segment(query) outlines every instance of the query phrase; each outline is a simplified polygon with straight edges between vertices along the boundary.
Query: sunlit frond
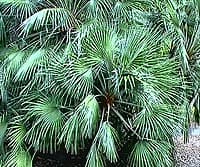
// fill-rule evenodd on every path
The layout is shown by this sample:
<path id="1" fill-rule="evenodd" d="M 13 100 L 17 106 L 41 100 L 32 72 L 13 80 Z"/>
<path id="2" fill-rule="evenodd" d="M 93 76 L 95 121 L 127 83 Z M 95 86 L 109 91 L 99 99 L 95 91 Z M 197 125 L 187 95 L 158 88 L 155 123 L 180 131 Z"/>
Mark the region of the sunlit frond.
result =
<path id="1" fill-rule="evenodd" d="M 0 85 L 1 99 L 1 109 L 4 113 L 5 112 L 7 103 L 8 101 L 8 94 L 6 86 L 7 79 L 5 70 L 3 66 L 0 68 Z"/>
<path id="2" fill-rule="evenodd" d="M 146 23 L 145 18 L 145 6 L 146 8 L 149 4 L 150 6 L 150 1 L 146 0 L 142 0 L 134 1 L 127 0 L 123 1 L 117 1 L 114 6 L 113 9 L 113 13 L 116 23 L 124 24 L 128 26 L 127 22 L 128 23 L 136 24 L 136 22 L 141 22 L 139 23 L 144 24 Z M 123 25 L 122 25 L 120 26 L 125 26 Z"/>
<path id="3" fill-rule="evenodd" d="M 0 13 L 0 45 L 3 45 L 4 47 L 6 40 L 6 29 L 3 17 L 2 13 Z"/>
<path id="4" fill-rule="evenodd" d="M 26 52 L 20 51 L 16 51 L 12 53 L 7 57 L 7 58 L 4 63 L 5 65 L 5 71 L 7 76 L 7 80 L 13 80 L 14 76 L 17 72 L 21 66 L 27 55 L 26 56 Z"/>
<path id="5" fill-rule="evenodd" d="M 86 16 L 89 18 L 93 18 L 100 19 L 98 18 L 102 19 L 102 18 L 106 19 L 109 15 L 110 13 L 111 15 L 112 7 L 112 6 L 114 2 L 113 0 L 89 0 L 86 6 Z"/>
<path id="6" fill-rule="evenodd" d="M 14 79 L 16 80 L 14 81 L 24 81 L 32 79 L 34 76 L 37 81 L 37 78 L 40 78 L 40 72 L 41 74 L 43 70 L 41 69 L 45 69 L 47 66 L 48 58 L 49 58 L 53 55 L 50 52 L 50 51 L 43 49 L 39 49 L 28 56 L 25 61 L 20 67 L 17 72 Z M 15 63 L 16 65 L 16 62 L 12 62 Z M 19 59 L 18 61 L 20 61 Z"/>
<path id="7" fill-rule="evenodd" d="M 118 43 L 119 45 L 119 38 L 117 33 L 113 30 L 105 26 L 106 27 L 101 27 L 93 30 L 89 33 L 91 34 L 83 40 L 83 51 L 86 55 L 85 64 L 94 68 L 98 73 L 98 70 L 113 70 L 109 68 L 113 66 L 112 64 L 115 59 L 116 55 L 116 54 L 119 50 Z"/>
<path id="8" fill-rule="evenodd" d="M 79 123 L 78 114 L 76 113 L 77 114 L 73 114 L 66 122 L 63 127 L 61 137 L 60 135 L 59 143 L 64 142 L 65 146 L 67 152 L 71 152 L 73 154 L 77 154 L 79 149 L 82 144 L 83 146 L 83 141 L 81 141 L 80 127 Z"/>
<path id="9" fill-rule="evenodd" d="M 86 137 L 92 138 L 94 135 L 94 134 L 96 131 L 100 115 L 99 109 L 100 111 L 99 105 L 97 101 L 94 96 L 90 95 L 85 98 L 85 99 L 77 110 L 80 110 L 81 114 L 80 118 L 80 122 L 82 131 L 81 133 Z"/>

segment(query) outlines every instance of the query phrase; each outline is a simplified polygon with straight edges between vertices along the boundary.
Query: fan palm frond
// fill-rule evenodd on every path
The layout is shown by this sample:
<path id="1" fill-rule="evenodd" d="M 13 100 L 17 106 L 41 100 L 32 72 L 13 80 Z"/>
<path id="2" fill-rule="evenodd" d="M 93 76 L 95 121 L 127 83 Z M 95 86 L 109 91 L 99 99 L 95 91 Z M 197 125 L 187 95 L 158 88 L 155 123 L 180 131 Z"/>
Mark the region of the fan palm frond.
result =
<path id="1" fill-rule="evenodd" d="M 33 122 L 31 127 L 27 132 L 25 136 L 25 140 L 33 147 L 37 150 L 45 152 L 50 152 L 52 153 L 57 150 L 58 145 L 57 141 L 57 137 L 58 137 L 61 131 L 64 121 L 64 117 L 60 110 L 59 104 L 60 106 L 60 104 L 59 100 L 55 97 L 47 97 L 43 96 L 45 97 L 41 97 L 35 102 L 27 102 L 29 103 L 28 108 L 25 109 L 29 111 L 27 114 L 27 119 L 25 120 Z"/>
<path id="2" fill-rule="evenodd" d="M 31 32 L 41 30 L 41 28 L 45 27 L 48 33 L 49 30 L 56 30 L 59 28 L 63 29 L 63 31 L 73 27 L 76 23 L 74 16 L 72 15 L 68 9 L 60 8 L 47 8 L 39 11 L 28 18 L 22 23 L 22 34 L 27 35 Z"/>
<path id="3" fill-rule="evenodd" d="M 36 12 L 37 11 L 38 11 L 37 1 L 25 0 L 0 0 L 0 3 L 3 5 L 4 9 L 4 13 L 9 15 L 11 16 L 15 16 L 18 20 L 19 18 L 21 23 L 24 19 L 26 19 Z"/>
<path id="4" fill-rule="evenodd" d="M 163 37 L 159 32 L 153 31 L 147 28 L 138 27 L 134 28 L 132 26 L 132 29 L 126 31 L 123 35 L 123 39 L 120 44 L 121 54 L 122 55 L 120 60 L 122 61 L 122 65 L 126 67 L 127 68 L 136 68 L 140 66 L 143 67 L 147 67 L 145 68 L 155 65 L 160 59 L 164 59 L 161 57 L 164 56 L 159 54 L 160 48 L 160 43 L 163 39 Z"/>
<path id="5" fill-rule="evenodd" d="M 52 54 L 48 50 L 44 49 L 40 49 L 36 51 L 29 55 L 25 61 L 20 67 L 17 72 L 14 79 L 16 80 L 14 81 L 23 81 L 30 80 L 34 75 L 37 80 L 38 76 L 40 76 L 39 73 L 41 73 L 43 68 L 46 68 L 47 64 L 48 58 L 50 58 Z"/>
<path id="6" fill-rule="evenodd" d="M 83 42 L 83 46 L 84 50 L 83 51 L 86 55 L 85 64 L 87 64 L 89 66 L 93 67 L 94 70 L 98 72 L 100 70 L 106 70 L 104 69 L 111 71 L 109 70 L 113 70 L 109 68 L 112 67 L 112 64 L 115 59 L 116 54 L 119 50 L 118 43 L 119 45 L 119 39 L 118 35 L 114 30 L 110 29 L 107 27 L 100 27 L 91 31 L 89 36 L 84 39 Z"/>
<path id="7" fill-rule="evenodd" d="M 160 63 L 149 69 L 145 72 L 143 74 L 139 74 L 139 81 L 140 79 L 143 84 L 144 92 L 144 97 L 146 96 L 147 101 L 151 98 L 153 101 L 160 102 L 162 103 L 163 101 L 168 102 L 175 103 L 179 103 L 181 98 L 180 93 L 176 91 L 177 89 L 177 85 L 178 85 L 182 85 L 180 84 L 180 80 L 177 73 L 174 73 L 174 70 L 178 70 L 178 65 L 175 63 L 171 61 L 171 62 L 167 60 Z M 181 86 L 180 86 L 180 90 L 181 88 Z"/>
<path id="8" fill-rule="evenodd" d="M 6 84 L 7 79 L 5 75 L 6 75 L 6 73 L 3 66 L 0 68 L 0 84 L 1 98 L 1 106 L 2 104 L 1 108 L 2 107 L 1 109 L 4 111 L 6 110 L 6 106 L 8 101 L 8 95 L 7 91 Z"/>
<path id="9" fill-rule="evenodd" d="M 14 51 L 13 53 L 9 54 L 9 55 L 6 59 L 4 63 L 6 75 L 7 75 L 7 80 L 10 81 L 8 80 L 13 80 L 14 76 L 17 72 L 21 66 L 23 62 L 27 55 L 26 56 L 26 52 L 20 51 Z"/>
<path id="10" fill-rule="evenodd" d="M 67 91 L 68 89 L 68 94 L 72 95 L 72 97 L 79 98 L 82 96 L 82 98 L 86 97 L 93 89 L 93 73 L 92 69 L 89 68 L 80 62 L 77 62 L 66 70 L 68 70 L 68 75 L 64 78 L 66 82 L 63 85 L 64 89 L 65 87 Z M 78 85 L 80 86 L 77 86 Z"/>
<path id="11" fill-rule="evenodd" d="M 102 152 L 105 153 L 106 156 L 109 161 L 113 162 L 117 162 L 118 156 L 117 149 L 117 145 L 119 145 L 119 137 L 117 132 L 108 122 L 104 122 L 102 125 L 101 129 L 98 134 L 98 141 L 99 147 L 102 147 Z"/>
<path id="12" fill-rule="evenodd" d="M 173 71 L 178 68 L 178 64 L 173 61 L 168 60 L 167 57 L 160 52 L 161 48 L 161 42 L 163 41 L 163 37 L 157 32 L 151 31 L 142 28 L 141 30 L 135 29 L 134 31 L 130 30 L 126 32 L 120 43 L 120 55 L 121 55 L 117 61 L 116 66 L 113 77 L 113 81 L 115 84 L 115 88 L 118 93 L 122 86 L 127 94 L 132 94 L 137 94 L 134 98 L 138 99 L 139 104 L 145 106 L 149 100 L 156 102 L 171 101 L 178 101 L 179 94 L 176 90 L 180 82 L 178 78 L 178 74 Z M 136 91 L 137 89 L 138 93 Z"/>
<path id="13" fill-rule="evenodd" d="M 92 137 L 96 131 L 100 115 L 100 110 L 99 105 L 97 101 L 94 96 L 90 95 L 85 98 L 85 99 L 77 110 L 80 110 L 81 114 L 80 118 L 80 122 L 82 131 L 82 134 L 86 137 L 92 138 Z"/>
<path id="14" fill-rule="evenodd" d="M 2 13 L 0 13 L 0 45 L 3 45 L 4 46 L 6 42 L 6 37 L 7 39 L 6 34 L 6 27 L 4 21 L 4 19 Z"/>
<path id="15" fill-rule="evenodd" d="M 4 146 L 5 136 L 6 138 L 6 133 L 8 125 L 7 118 L 6 119 L 6 114 L 5 114 L 1 116 L 0 119 L 0 152 L 1 154 L 5 154 Z"/>
<path id="16" fill-rule="evenodd" d="M 186 30 L 185 34 L 184 43 L 188 57 L 188 59 L 190 59 L 191 60 L 196 58 L 196 56 L 197 58 L 200 51 L 199 43 L 200 43 L 199 39 L 200 33 L 200 24 L 196 24 L 193 26 L 195 27 L 190 30 L 188 28 L 188 33 Z"/>
<path id="17" fill-rule="evenodd" d="M 106 19 L 109 15 L 110 14 L 111 14 L 113 3 L 115 1 L 111 0 L 89 0 L 86 6 L 86 14 L 87 18 L 93 18 L 100 19 L 104 18 Z"/>
<path id="18" fill-rule="evenodd" d="M 77 41 L 79 49 L 79 50 L 83 49 L 81 47 L 82 40 L 89 35 L 92 30 L 102 25 L 99 24 L 99 21 L 96 19 L 91 19 L 93 20 L 86 21 L 82 24 L 80 24 L 76 31 L 77 31 L 77 37 L 78 43 Z"/>
<path id="19" fill-rule="evenodd" d="M 13 121 L 9 123 L 8 133 L 8 137 L 9 145 L 13 150 L 18 150 L 19 148 L 24 146 L 24 139 L 26 132 L 26 128 L 24 124 L 23 123 L 24 121 L 22 117 L 20 116 L 15 116 L 17 117 L 13 117 Z"/>
<path id="20" fill-rule="evenodd" d="M 93 72 L 92 68 L 84 64 L 84 63 L 81 59 L 77 59 L 73 52 L 69 51 L 65 52 L 66 55 L 66 53 L 68 57 L 61 55 L 62 56 L 57 55 L 52 58 L 47 72 L 50 72 L 52 77 L 52 81 L 50 78 L 49 85 L 50 89 L 51 88 L 52 92 L 58 94 L 63 97 L 63 96 L 67 96 L 68 97 L 82 100 L 83 99 L 90 93 L 92 92 L 94 83 L 93 76 Z"/>
<path id="21" fill-rule="evenodd" d="M 88 95 L 83 101 L 75 110 L 69 118 L 63 127 L 61 135 L 59 141 L 65 143 L 66 150 L 69 152 L 77 154 L 78 149 L 84 144 L 84 138 L 88 138 L 87 137 L 91 138 L 94 134 L 96 130 L 99 119 L 99 106 L 94 96 L 90 95 Z"/>
<path id="22" fill-rule="evenodd" d="M 132 167 L 136 166 L 147 167 L 151 166 L 154 167 L 160 167 L 167 166 L 172 167 L 173 165 L 173 160 L 170 155 L 171 155 L 171 151 L 172 147 L 169 143 L 165 142 L 147 141 L 140 141 L 136 143 L 134 148 L 130 156 L 130 166 Z"/>
<path id="23" fill-rule="evenodd" d="M 133 123 L 137 132 L 144 138 L 148 138 L 156 140 L 169 140 L 170 138 L 170 136 L 174 136 L 178 129 L 179 128 L 181 129 L 183 122 L 183 118 L 172 111 L 176 110 L 174 108 L 170 108 L 166 106 L 165 107 L 163 106 L 155 105 L 157 106 L 153 106 L 153 111 L 144 110 L 139 113 L 138 114 L 135 119 Z"/>
<path id="24" fill-rule="evenodd" d="M 81 15 L 84 10 L 84 8 L 85 8 L 88 1 L 89 0 L 58 0 L 54 3 L 56 3 L 56 6 L 62 8 L 67 9 L 73 13 L 73 15 L 80 19 L 81 17 Z"/>
<path id="25" fill-rule="evenodd" d="M 95 167 L 93 166 L 98 167 L 105 167 L 105 160 L 104 158 L 96 146 L 97 145 L 92 145 L 92 146 L 87 157 L 87 161 L 85 167 Z"/>
<path id="26" fill-rule="evenodd" d="M 92 145 L 88 154 L 87 158 L 86 167 L 93 167 L 91 166 L 95 164 L 98 165 L 100 167 L 104 167 L 105 165 L 105 160 L 108 159 L 111 163 L 116 162 L 117 162 L 118 158 L 117 147 L 118 146 L 120 142 L 118 134 L 116 130 L 111 126 L 109 122 L 103 122 L 100 126 Z M 96 158 L 96 162 L 95 160 Z"/>
<path id="27" fill-rule="evenodd" d="M 117 1 L 114 6 L 112 11 L 116 22 L 127 25 L 128 21 L 129 23 L 133 22 L 134 23 L 139 22 L 143 24 L 145 24 L 145 9 L 149 4 L 150 6 L 150 1 L 146 0 L 142 0 L 134 1 L 127 0 L 123 1 Z M 123 24 L 122 26 L 124 26 Z"/>
<path id="28" fill-rule="evenodd" d="M 8 154 L 5 161 L 5 166 L 8 167 L 14 167 L 12 166 L 19 167 L 32 167 L 32 159 L 29 153 L 30 152 L 28 152 L 22 148 L 17 149 L 19 150 L 13 152 L 13 151 Z"/>
<path id="29" fill-rule="evenodd" d="M 62 131 L 62 133 L 59 139 L 59 143 L 63 142 L 65 143 L 65 147 L 67 152 L 71 152 L 72 154 L 76 154 L 78 153 L 78 149 L 83 145 L 83 140 L 81 140 L 80 127 L 79 123 L 78 114 L 76 113 L 71 116 L 64 125 Z"/>

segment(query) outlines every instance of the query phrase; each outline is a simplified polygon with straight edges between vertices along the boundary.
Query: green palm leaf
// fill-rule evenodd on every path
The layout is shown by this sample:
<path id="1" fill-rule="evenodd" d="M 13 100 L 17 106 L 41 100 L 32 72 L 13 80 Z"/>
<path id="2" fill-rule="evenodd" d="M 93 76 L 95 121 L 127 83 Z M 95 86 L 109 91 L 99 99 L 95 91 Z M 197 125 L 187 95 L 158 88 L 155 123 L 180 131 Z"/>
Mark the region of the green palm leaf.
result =
<path id="1" fill-rule="evenodd" d="M 24 146 L 24 139 L 26 132 L 26 128 L 24 124 L 23 123 L 24 119 L 20 116 L 15 116 L 17 117 L 12 117 L 14 118 L 10 121 L 8 131 L 8 137 L 9 145 L 12 149 L 16 151 L 16 150 L 20 149 L 19 148 Z"/>
<path id="2" fill-rule="evenodd" d="M 117 162 L 118 156 L 117 149 L 117 145 L 119 145 L 119 137 L 117 132 L 108 122 L 104 122 L 99 132 L 98 133 L 98 143 L 101 148 L 102 146 L 102 152 L 105 153 L 106 156 L 109 161 L 113 162 Z"/>
<path id="3" fill-rule="evenodd" d="M 41 30 L 42 27 L 45 27 L 47 31 L 50 29 L 56 29 L 60 28 L 64 30 L 65 30 L 74 26 L 75 22 L 75 19 L 68 9 L 60 8 L 46 8 L 48 9 L 43 9 L 40 11 L 36 13 L 27 19 L 22 23 L 22 34 L 27 35 L 31 32 Z"/>
<path id="4" fill-rule="evenodd" d="M 93 70 L 82 62 L 82 59 L 77 59 L 72 52 L 66 54 L 70 57 L 66 57 L 62 55 L 60 56 L 57 55 L 56 57 L 52 58 L 51 62 L 48 69 L 48 72 L 50 72 L 52 77 L 49 82 L 49 86 L 54 94 L 59 94 L 61 97 L 66 96 L 72 99 L 80 99 L 80 100 L 86 97 L 93 89 L 94 80 L 93 79 Z M 72 54 L 74 56 L 69 56 Z"/>
<path id="5" fill-rule="evenodd" d="M 72 154 L 76 154 L 78 153 L 78 149 L 82 146 L 83 146 L 83 142 L 84 142 L 81 138 L 80 129 L 81 131 L 79 123 L 78 114 L 73 114 L 67 121 L 64 125 L 62 131 L 62 133 L 59 139 L 59 143 L 64 142 L 65 146 L 67 152 L 71 152 Z"/>
<path id="6" fill-rule="evenodd" d="M 86 64 L 94 69 L 97 74 L 99 70 L 113 70 L 109 68 L 112 67 L 112 64 L 115 59 L 115 54 L 119 51 L 118 42 L 119 44 L 118 40 L 119 38 L 117 33 L 113 30 L 105 26 L 106 27 L 98 27 L 90 32 L 90 34 L 83 40 L 83 44 L 84 52 L 85 53 L 87 58 L 84 60 Z"/>
<path id="7" fill-rule="evenodd" d="M 178 129 L 176 128 L 180 128 L 181 129 L 183 122 L 183 118 L 180 116 L 175 112 L 172 112 L 176 109 L 174 108 L 170 108 L 166 106 L 164 106 L 154 105 L 152 111 L 149 111 L 145 109 L 140 112 L 136 117 L 133 123 L 137 132 L 144 138 L 148 138 L 156 140 L 168 140 L 172 137 L 170 136 L 174 136 Z"/>
<path id="8" fill-rule="evenodd" d="M 176 90 L 180 82 L 178 77 L 178 73 L 175 73 L 174 70 L 177 69 L 178 65 L 172 61 L 167 60 L 167 57 L 160 52 L 161 48 L 161 43 L 163 40 L 163 38 L 158 32 L 150 31 L 147 29 L 143 29 L 135 28 L 137 29 L 130 30 L 124 33 L 124 37 L 122 39 L 120 43 L 120 56 L 116 63 L 116 68 L 113 70 L 114 74 L 112 78 L 116 92 L 120 92 L 120 89 L 124 89 L 125 93 L 131 95 L 131 96 L 135 94 L 135 97 L 133 97 L 137 102 L 143 106 L 148 105 L 149 101 L 160 102 L 166 101 L 177 102 L 180 96 Z"/>
<path id="9" fill-rule="evenodd" d="M 108 17 L 112 10 L 112 6 L 114 1 L 112 0 L 89 0 L 86 6 L 86 14 L 87 18 L 95 18 L 99 19 L 106 18 Z"/>
<path id="10" fill-rule="evenodd" d="M 6 87 L 6 83 L 7 79 L 5 75 L 6 75 L 6 73 L 3 66 L 0 68 L 0 84 L 1 98 L 1 105 L 2 105 L 1 107 L 3 108 L 1 108 L 4 112 L 6 109 L 6 108 L 8 100 L 8 96 Z"/>
<path id="11" fill-rule="evenodd" d="M 87 96 L 78 109 L 81 112 L 80 121 L 82 132 L 82 134 L 86 137 L 92 138 L 92 137 L 96 131 L 99 119 L 99 114 L 100 116 L 99 109 L 100 111 L 99 105 L 94 96 L 90 95 L 88 96 Z"/>
<path id="12" fill-rule="evenodd" d="M 117 162 L 118 159 L 117 146 L 120 142 L 119 141 L 119 137 L 117 131 L 111 126 L 109 122 L 103 122 L 100 126 L 89 152 L 87 158 L 86 167 L 92 167 L 93 165 L 97 165 L 100 167 L 104 167 L 105 165 L 105 159 L 107 158 L 111 163 L 116 162 Z M 104 156 L 105 153 L 105 158 Z"/>
<path id="13" fill-rule="evenodd" d="M 5 154 L 4 145 L 6 135 L 7 127 L 8 127 L 7 116 L 6 115 L 2 115 L 0 118 L 0 150 L 1 154 Z"/>
<path id="14" fill-rule="evenodd" d="M 9 54 L 5 61 L 4 65 L 5 67 L 5 71 L 8 78 L 8 80 L 12 80 L 14 76 L 17 72 L 21 66 L 23 62 L 27 55 L 26 56 L 26 52 L 20 51 L 14 51 L 10 54 Z"/>
<path id="15" fill-rule="evenodd" d="M 67 152 L 71 151 L 71 153 L 73 153 L 77 154 L 78 149 L 84 144 L 84 138 L 88 138 L 87 137 L 91 138 L 94 134 L 96 130 L 98 121 L 99 121 L 99 107 L 97 102 L 94 96 L 90 95 L 88 95 L 84 100 L 77 108 L 74 112 L 68 119 L 64 126 L 63 125 L 62 133 L 59 139 L 60 143 L 64 141 Z"/>
<path id="16" fill-rule="evenodd" d="M 6 40 L 6 29 L 3 16 L 1 12 L 0 15 L 0 39 L 1 45 L 3 45 L 4 47 Z"/>
<path id="17" fill-rule="evenodd" d="M 153 31 L 150 30 L 145 28 L 139 27 L 133 27 L 123 33 L 123 41 L 122 39 L 120 45 L 121 55 L 122 55 L 119 60 L 120 61 L 122 62 L 122 66 L 127 69 L 129 68 L 131 69 L 135 69 L 139 68 L 140 69 L 150 67 L 156 64 L 161 59 L 163 55 L 159 54 L 160 48 L 160 46 L 159 42 L 163 41 L 163 36 L 160 35 L 159 32 Z"/>
<path id="18" fill-rule="evenodd" d="M 98 167 L 105 167 L 105 161 L 102 155 L 98 149 L 97 147 L 96 149 L 96 145 L 93 145 L 91 148 L 87 157 L 87 161 L 85 167 L 95 167 L 93 166 Z"/>
<path id="19" fill-rule="evenodd" d="M 30 80 L 34 75 L 37 80 L 39 78 L 37 77 L 41 75 L 37 75 L 40 73 L 46 68 L 48 59 L 51 55 L 49 51 L 44 49 L 39 49 L 31 54 L 25 61 L 18 70 L 15 76 L 15 81 L 23 81 Z"/>
<path id="20" fill-rule="evenodd" d="M 144 19 L 145 19 L 144 15 L 145 17 L 144 11 L 146 6 L 150 5 L 151 2 L 147 0 L 138 0 L 136 1 L 126 0 L 124 1 L 117 1 L 114 6 L 113 9 L 113 14 L 116 19 L 117 22 L 122 24 L 124 24 L 120 26 L 128 25 L 126 24 L 129 23 L 134 23 L 138 21 L 139 22 L 142 24 L 146 23 L 145 22 Z"/>
<path id="21" fill-rule="evenodd" d="M 27 151 L 22 148 L 21 148 L 15 152 L 10 152 L 10 154 L 6 157 L 5 164 L 4 166 L 9 167 L 32 167 L 32 160 L 30 155 Z"/>
<path id="22" fill-rule="evenodd" d="M 33 121 L 32 126 L 27 132 L 25 137 L 27 142 L 33 147 L 37 150 L 45 152 L 50 152 L 52 153 L 57 150 L 58 145 L 57 142 L 57 138 L 59 135 L 64 122 L 64 117 L 61 112 L 59 107 L 60 103 L 58 99 L 55 97 L 48 97 L 42 96 L 35 102 L 28 102 L 29 104 L 28 108 L 25 109 L 29 111 L 27 115 L 27 122 L 29 119 L 32 123 Z"/>
<path id="23" fill-rule="evenodd" d="M 166 142 L 148 141 L 138 141 L 135 145 L 135 146 L 130 156 L 130 167 L 138 166 L 139 167 L 150 167 L 148 166 L 155 167 L 160 167 L 167 166 L 172 167 L 173 165 L 173 160 L 171 157 L 171 148 L 172 148 L 170 144 Z"/>
<path id="24" fill-rule="evenodd" d="M 0 0 L 0 2 L 4 7 L 4 12 L 5 14 L 9 14 L 10 16 L 14 16 L 13 15 L 17 18 L 20 19 L 21 23 L 24 19 L 26 19 L 36 12 L 37 10 L 38 12 L 38 8 L 37 3 L 36 1 L 26 0 Z"/>

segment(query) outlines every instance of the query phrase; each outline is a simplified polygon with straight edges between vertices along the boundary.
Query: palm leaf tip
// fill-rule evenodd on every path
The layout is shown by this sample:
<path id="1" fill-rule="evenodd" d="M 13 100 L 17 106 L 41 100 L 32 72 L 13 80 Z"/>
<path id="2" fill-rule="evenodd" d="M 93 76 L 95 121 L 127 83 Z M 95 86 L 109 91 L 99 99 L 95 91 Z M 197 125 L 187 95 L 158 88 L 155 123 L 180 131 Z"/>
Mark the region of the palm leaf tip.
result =
<path id="1" fill-rule="evenodd" d="M 10 123 L 11 126 L 9 127 L 8 136 L 9 145 L 13 150 L 17 150 L 24 145 L 24 138 L 26 134 L 27 129 L 26 128 L 24 124 L 23 123 L 24 120 L 23 120 L 21 116 L 18 116 L 14 117 L 12 121 L 14 121 Z"/>
<path id="2" fill-rule="evenodd" d="M 84 140 L 83 142 L 81 135 L 80 134 L 80 128 L 78 116 L 77 114 L 73 114 L 66 122 L 63 127 L 62 130 L 62 132 L 59 138 L 59 143 L 64 143 L 67 152 L 71 152 L 73 154 L 77 154 L 79 149 L 83 144 Z"/>
<path id="3" fill-rule="evenodd" d="M 101 129 L 99 136 L 99 143 L 101 144 L 103 153 L 105 153 L 106 156 L 110 162 L 117 162 L 118 158 L 117 147 L 119 145 L 120 141 L 117 131 L 109 124 L 111 123 L 105 122 L 104 122 Z"/>
<path id="4" fill-rule="evenodd" d="M 96 130 L 97 125 L 99 120 L 99 106 L 97 101 L 93 95 L 88 95 L 79 106 L 75 109 L 74 113 L 70 116 L 65 124 L 64 124 L 61 135 L 59 139 L 59 143 L 64 142 L 67 152 L 71 151 L 71 153 L 75 153 L 76 154 L 78 150 L 84 143 L 84 139 L 88 137 L 88 138 L 92 138 Z"/>
<path id="5" fill-rule="evenodd" d="M 97 145 L 93 145 L 90 150 L 89 154 L 88 154 L 86 163 L 85 167 L 105 167 L 105 160 L 100 152 L 96 146 Z"/>
<path id="6" fill-rule="evenodd" d="M 81 110 L 82 116 L 80 117 L 84 118 L 80 120 L 81 122 L 81 126 L 83 130 L 82 134 L 86 137 L 92 138 L 96 130 L 98 124 L 99 118 L 99 111 L 100 111 L 98 102 L 97 101 L 93 95 L 88 95 L 83 102 L 84 103 Z"/>

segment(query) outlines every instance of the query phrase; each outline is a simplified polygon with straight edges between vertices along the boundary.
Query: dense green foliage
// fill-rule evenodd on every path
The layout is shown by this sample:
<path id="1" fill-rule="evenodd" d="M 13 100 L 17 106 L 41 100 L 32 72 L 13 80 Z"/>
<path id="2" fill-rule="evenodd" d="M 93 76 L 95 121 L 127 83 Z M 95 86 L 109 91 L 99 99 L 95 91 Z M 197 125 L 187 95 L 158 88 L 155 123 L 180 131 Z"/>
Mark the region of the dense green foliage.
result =
<path id="1" fill-rule="evenodd" d="M 200 49 L 200 0 L 120 0 L 0 0 L 0 64 L 1 115 L 0 120 L 0 139 L 1 147 L 0 152 L 1 166 L 6 167 L 32 167 L 32 158 L 28 150 L 32 149 L 36 152 L 53 153 L 60 149 L 64 145 L 68 153 L 75 154 L 85 148 L 89 140 L 90 146 L 85 167 L 105 167 L 112 163 L 119 166 L 138 167 L 174 167 L 173 150 L 173 137 L 181 130 L 184 134 L 187 141 L 189 122 L 194 119 L 199 122 L 199 118 Z M 127 157 L 120 157 L 121 153 Z"/>

